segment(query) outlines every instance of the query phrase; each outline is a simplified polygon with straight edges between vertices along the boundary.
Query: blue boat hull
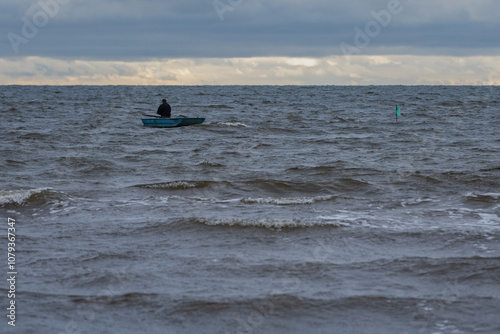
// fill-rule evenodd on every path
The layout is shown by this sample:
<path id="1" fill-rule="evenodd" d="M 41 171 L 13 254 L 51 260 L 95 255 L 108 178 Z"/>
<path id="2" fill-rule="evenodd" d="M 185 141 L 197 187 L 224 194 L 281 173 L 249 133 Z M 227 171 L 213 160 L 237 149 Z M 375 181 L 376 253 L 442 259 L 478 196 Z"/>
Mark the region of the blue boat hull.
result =
<path id="1" fill-rule="evenodd" d="M 151 127 L 173 127 L 186 126 L 198 124 L 202 124 L 206 118 L 185 118 L 158 118 L 146 119 L 142 119 L 144 126 Z"/>

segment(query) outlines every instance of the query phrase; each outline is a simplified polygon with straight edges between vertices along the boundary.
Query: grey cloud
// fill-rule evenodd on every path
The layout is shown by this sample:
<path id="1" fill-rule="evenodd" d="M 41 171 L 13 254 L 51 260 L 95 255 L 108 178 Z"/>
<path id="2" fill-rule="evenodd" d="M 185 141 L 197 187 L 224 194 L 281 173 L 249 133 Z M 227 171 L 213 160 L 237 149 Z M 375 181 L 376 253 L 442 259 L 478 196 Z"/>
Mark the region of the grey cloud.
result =
<path id="1" fill-rule="evenodd" d="M 40 9 L 34 1 L 8 1 L 2 4 L 1 16 L 7 19 L 0 21 L 0 57 L 39 56 L 63 58 L 114 59 L 118 60 L 181 57 L 319 56 L 341 54 L 340 42 L 353 44 L 356 36 L 355 27 L 364 30 L 367 23 L 374 20 L 372 12 L 377 12 L 387 8 L 389 0 L 332 1 L 318 0 L 301 1 L 297 0 L 217 0 L 227 4 L 235 4 L 232 10 L 225 11 L 221 20 L 211 0 L 173 0 L 169 1 L 151 0 L 108 0 L 72 0 L 61 6 L 57 15 L 50 17 L 47 24 L 39 28 L 35 37 L 26 38 L 19 46 L 19 53 L 15 53 L 7 37 L 10 32 L 23 38 L 22 28 L 25 23 L 22 18 L 33 19 L 33 14 Z M 400 0 L 404 10 L 399 14 L 392 17 L 389 25 L 381 30 L 361 52 L 365 55 L 382 52 L 385 48 L 404 53 L 420 52 L 453 54 L 458 53 L 474 54 L 498 47 L 497 33 L 500 29 L 500 2 L 485 0 L 470 1 L 460 0 Z M 47 3 L 54 0 L 41 0 Z"/>

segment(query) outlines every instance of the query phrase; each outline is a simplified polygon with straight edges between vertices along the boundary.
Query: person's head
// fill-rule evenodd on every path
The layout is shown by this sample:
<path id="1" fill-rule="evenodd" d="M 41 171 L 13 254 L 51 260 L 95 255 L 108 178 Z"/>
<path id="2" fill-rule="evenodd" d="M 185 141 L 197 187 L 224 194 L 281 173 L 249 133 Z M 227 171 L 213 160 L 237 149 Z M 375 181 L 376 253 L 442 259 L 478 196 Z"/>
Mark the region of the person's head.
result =
<path id="1" fill-rule="evenodd" d="M 162 103 L 166 103 L 168 101 L 166 99 L 162 99 Z"/>

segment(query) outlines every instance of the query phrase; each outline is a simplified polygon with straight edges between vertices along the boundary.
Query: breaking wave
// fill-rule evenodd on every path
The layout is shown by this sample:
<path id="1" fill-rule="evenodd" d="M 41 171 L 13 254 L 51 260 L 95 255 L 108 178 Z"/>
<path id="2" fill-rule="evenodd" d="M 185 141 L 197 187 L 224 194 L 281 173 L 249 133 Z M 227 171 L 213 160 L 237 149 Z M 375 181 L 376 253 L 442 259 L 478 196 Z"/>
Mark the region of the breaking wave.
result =
<path id="1" fill-rule="evenodd" d="M 334 200 L 338 196 L 331 195 L 327 196 L 305 197 L 296 197 L 274 198 L 245 198 L 240 201 L 248 204 L 263 204 L 286 205 L 312 204 L 317 202 Z"/>
<path id="2" fill-rule="evenodd" d="M 219 125 L 222 125 L 232 127 L 249 127 L 249 126 L 241 122 L 222 122 L 218 123 L 215 124 Z"/>
<path id="3" fill-rule="evenodd" d="M 500 193 L 470 193 L 465 196 L 466 201 L 473 201 L 489 203 L 496 203 L 500 201 Z"/>
<path id="4" fill-rule="evenodd" d="M 300 228 L 325 227 L 338 227 L 345 226 L 345 224 L 341 224 L 337 222 L 324 220 L 313 220 L 291 219 L 233 219 L 229 218 L 225 219 L 196 218 L 195 218 L 194 222 L 210 226 L 217 226 L 240 227 L 253 227 L 273 229 Z"/>
<path id="5" fill-rule="evenodd" d="M 209 181 L 171 181 L 173 182 L 156 183 L 152 184 L 136 185 L 135 187 L 143 188 L 148 189 L 181 190 L 185 189 L 202 188 L 208 187 L 213 182 Z"/>
<path id="6" fill-rule="evenodd" d="M 4 191 L 0 191 L 0 207 L 6 207 L 28 205 L 32 203 L 40 203 L 42 204 L 47 202 L 58 197 L 58 193 L 53 191 L 52 188 L 37 188 L 39 189 L 20 190 Z"/>

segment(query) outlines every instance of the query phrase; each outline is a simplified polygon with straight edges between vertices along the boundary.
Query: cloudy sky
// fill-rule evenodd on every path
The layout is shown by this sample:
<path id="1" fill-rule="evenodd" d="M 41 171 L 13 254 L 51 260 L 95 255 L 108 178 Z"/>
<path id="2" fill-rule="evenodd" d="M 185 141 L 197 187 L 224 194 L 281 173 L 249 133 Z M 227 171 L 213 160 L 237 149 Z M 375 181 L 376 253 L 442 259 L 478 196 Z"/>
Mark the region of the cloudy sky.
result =
<path id="1" fill-rule="evenodd" d="M 332 84 L 341 85 L 362 84 L 500 84 L 500 0 L 494 0 L 34 0 L 2 0 L 0 4 L 0 84 L 137 84 L 141 85 L 256 84 Z"/>

